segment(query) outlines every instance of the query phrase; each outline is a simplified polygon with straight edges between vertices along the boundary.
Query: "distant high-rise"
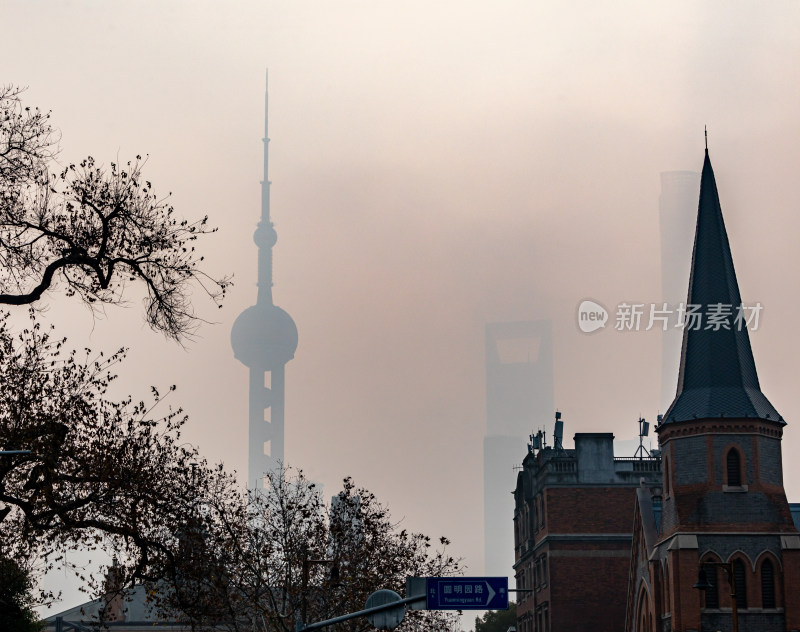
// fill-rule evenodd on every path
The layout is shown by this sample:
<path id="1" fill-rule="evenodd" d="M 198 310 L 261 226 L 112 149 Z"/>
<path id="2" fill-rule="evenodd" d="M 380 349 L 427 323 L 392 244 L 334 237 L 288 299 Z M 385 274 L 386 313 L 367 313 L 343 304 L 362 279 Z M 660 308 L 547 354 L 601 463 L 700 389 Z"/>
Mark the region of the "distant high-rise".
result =
<path id="1" fill-rule="evenodd" d="M 298 342 L 297 328 L 290 314 L 273 304 L 272 287 L 272 249 L 278 240 L 270 216 L 270 182 L 268 176 L 268 92 L 265 92 L 264 175 L 262 183 L 262 202 L 261 219 L 254 234 L 254 240 L 258 248 L 258 288 L 256 304 L 246 309 L 236 320 L 231 331 L 231 342 L 235 357 L 249 368 L 249 439 L 248 486 L 253 489 L 262 487 L 264 474 L 268 471 L 275 470 L 284 457 L 284 422 L 285 366 L 294 356 Z"/>
<path id="2" fill-rule="evenodd" d="M 697 210 L 697 202 L 700 186 L 700 173 L 692 171 L 669 171 L 660 173 L 661 189 L 659 200 L 659 211 L 661 246 L 661 278 L 662 292 L 661 301 L 668 303 L 672 310 L 686 298 L 686 281 L 688 277 Z M 675 395 L 676 381 L 680 359 L 682 330 L 672 320 L 667 330 L 662 335 L 661 394 L 659 401 L 659 409 L 664 412 Z"/>
<path id="3" fill-rule="evenodd" d="M 550 422 L 554 413 L 552 336 L 549 320 L 486 324 L 486 397 L 487 433 L 484 439 L 484 540 L 485 574 L 495 576 L 512 576 L 514 563 L 513 532 L 507 521 L 514 509 L 514 500 L 511 494 L 517 481 L 514 466 L 520 466 L 527 452 L 528 437 L 534 428 Z"/>

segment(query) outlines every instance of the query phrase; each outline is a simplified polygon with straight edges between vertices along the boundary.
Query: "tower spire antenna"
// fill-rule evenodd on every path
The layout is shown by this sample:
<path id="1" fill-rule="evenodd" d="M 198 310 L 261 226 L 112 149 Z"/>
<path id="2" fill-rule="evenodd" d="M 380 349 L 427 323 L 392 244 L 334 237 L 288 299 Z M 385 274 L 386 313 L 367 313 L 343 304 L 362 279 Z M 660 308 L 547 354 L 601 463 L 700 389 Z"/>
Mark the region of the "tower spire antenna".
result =
<path id="1" fill-rule="evenodd" d="M 269 113 L 268 77 L 268 69 L 267 67 L 265 77 L 265 96 L 264 103 L 265 107 L 264 114 L 264 135 L 263 139 L 264 147 L 263 182 L 269 184 L 268 168 L 269 164 L 268 159 L 268 153 L 269 135 L 268 131 Z M 269 206 L 267 205 L 266 209 L 267 213 L 269 212 Z M 262 214 L 262 220 L 265 219 Z M 262 204 L 262 211 L 264 208 Z M 266 218 L 269 219 L 268 214 Z"/>
<path id="2" fill-rule="evenodd" d="M 708 143 L 707 126 L 704 125 L 704 129 L 705 145 L 705 150 L 707 153 L 708 149 Z"/>
<path id="3" fill-rule="evenodd" d="M 253 237 L 258 249 L 258 286 L 256 304 L 246 309 L 236 320 L 231 331 L 231 342 L 235 357 L 249 368 L 250 377 L 249 400 L 249 439 L 248 484 L 253 489 L 263 487 L 262 481 L 266 472 L 278 470 L 284 458 L 284 412 L 285 366 L 294 356 L 298 342 L 297 326 L 287 312 L 273 303 L 272 251 L 278 239 L 270 215 L 270 185 L 268 167 L 268 86 L 265 90 L 264 157 L 264 173 L 262 186 L 261 217 Z"/>
<path id="4" fill-rule="evenodd" d="M 254 240 L 258 248 L 258 288 L 257 303 L 273 303 L 272 289 L 273 285 L 273 259 L 272 250 L 277 241 L 277 234 L 271 219 L 271 183 L 269 179 L 269 140 L 268 130 L 269 111 L 268 84 L 265 85 L 264 110 L 263 163 L 263 170 L 261 210 L 261 219 L 254 234 Z M 265 78 L 268 82 L 268 70 L 267 68 Z"/>

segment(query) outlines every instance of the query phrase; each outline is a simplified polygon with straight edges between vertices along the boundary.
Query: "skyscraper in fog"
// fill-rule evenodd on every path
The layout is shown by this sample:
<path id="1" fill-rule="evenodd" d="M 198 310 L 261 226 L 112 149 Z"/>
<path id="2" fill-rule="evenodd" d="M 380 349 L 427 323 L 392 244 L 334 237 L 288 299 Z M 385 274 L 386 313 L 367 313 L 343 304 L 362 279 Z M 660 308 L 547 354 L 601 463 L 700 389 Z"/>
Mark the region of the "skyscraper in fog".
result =
<path id="1" fill-rule="evenodd" d="M 274 304 L 272 292 L 272 250 L 278 238 L 270 216 L 270 182 L 268 178 L 268 93 L 265 92 L 264 175 L 262 183 L 262 198 L 261 219 L 254 234 L 254 240 L 258 250 L 258 287 L 256 304 L 246 309 L 236 320 L 231 331 L 231 341 L 235 357 L 249 368 L 249 438 L 248 487 L 262 487 L 264 473 L 275 469 L 284 457 L 284 422 L 285 366 L 293 357 L 298 343 L 298 332 L 294 322 L 287 312 Z"/>
<path id="2" fill-rule="evenodd" d="M 513 530 L 508 522 L 508 516 L 514 514 L 514 500 L 512 495 L 516 482 L 515 465 L 520 465 L 527 452 L 527 440 L 533 428 L 550 422 L 554 412 L 553 389 L 553 354 L 550 322 L 545 320 L 486 324 L 486 391 L 487 433 L 484 440 L 484 542 L 485 574 L 496 576 L 512 576 L 514 563 Z"/>
<path id="3" fill-rule="evenodd" d="M 660 173 L 661 187 L 659 207 L 661 258 L 662 301 L 667 302 L 673 310 L 677 304 L 684 301 L 686 296 L 686 280 L 689 276 L 692 247 L 697 211 L 697 203 L 700 186 L 700 174 L 692 171 L 669 171 Z M 682 329 L 671 326 L 662 336 L 661 392 L 658 406 L 663 413 L 675 396 L 676 382 L 680 359 Z"/>

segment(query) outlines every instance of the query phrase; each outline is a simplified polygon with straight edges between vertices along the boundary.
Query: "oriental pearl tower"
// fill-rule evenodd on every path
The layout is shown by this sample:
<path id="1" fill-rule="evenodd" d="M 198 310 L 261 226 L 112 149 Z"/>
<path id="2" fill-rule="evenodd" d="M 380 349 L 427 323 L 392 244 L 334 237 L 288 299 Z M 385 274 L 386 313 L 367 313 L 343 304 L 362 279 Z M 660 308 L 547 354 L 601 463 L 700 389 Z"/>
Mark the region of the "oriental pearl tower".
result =
<path id="1" fill-rule="evenodd" d="M 277 470 L 284 457 L 284 422 L 285 366 L 293 357 L 298 343 L 297 327 L 287 312 L 274 304 L 272 292 L 272 250 L 278 238 L 270 217 L 270 182 L 268 178 L 268 90 L 265 94 L 264 175 L 262 183 L 261 219 L 254 234 L 254 241 L 258 248 L 258 288 L 256 304 L 243 311 L 236 320 L 231 331 L 231 342 L 235 357 L 249 368 L 249 438 L 248 485 L 251 489 L 262 488 L 265 472 Z"/>

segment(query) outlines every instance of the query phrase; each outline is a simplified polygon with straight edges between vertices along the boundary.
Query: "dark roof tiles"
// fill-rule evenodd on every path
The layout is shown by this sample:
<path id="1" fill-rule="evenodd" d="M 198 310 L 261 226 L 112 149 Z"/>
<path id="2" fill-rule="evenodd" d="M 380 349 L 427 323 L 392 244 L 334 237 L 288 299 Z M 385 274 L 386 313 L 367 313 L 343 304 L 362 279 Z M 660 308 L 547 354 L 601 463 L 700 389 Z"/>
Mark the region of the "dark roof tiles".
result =
<path id="1" fill-rule="evenodd" d="M 663 423 L 712 418 L 757 418 L 783 422 L 782 418 L 761 391 L 746 324 L 735 320 L 737 310 L 742 304 L 712 166 L 706 149 L 701 181 L 701 187 L 687 303 L 699 306 L 704 317 L 719 304 L 731 310 L 728 328 L 709 327 L 706 320 L 697 327 L 684 328 L 680 369 L 676 396 L 663 419 Z"/>

